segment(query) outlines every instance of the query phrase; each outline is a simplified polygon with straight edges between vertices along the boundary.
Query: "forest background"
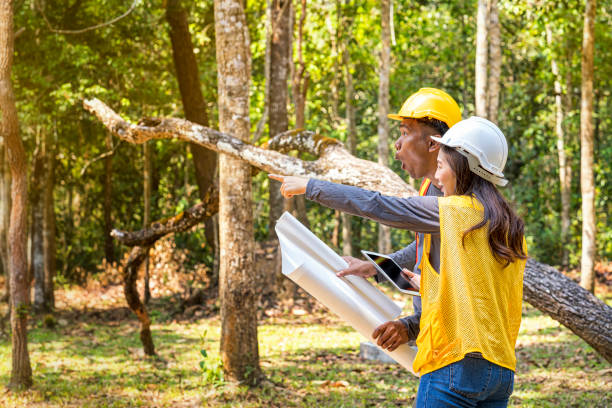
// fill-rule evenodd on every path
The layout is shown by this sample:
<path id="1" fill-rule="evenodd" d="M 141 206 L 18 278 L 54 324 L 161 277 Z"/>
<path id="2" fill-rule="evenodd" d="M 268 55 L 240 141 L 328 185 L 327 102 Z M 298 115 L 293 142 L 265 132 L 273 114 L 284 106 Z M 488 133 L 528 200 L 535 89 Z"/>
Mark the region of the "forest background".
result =
<path id="1" fill-rule="evenodd" d="M 170 1 L 134 1 L 126 17 L 94 30 L 78 32 L 124 12 L 129 5 L 121 1 L 74 1 L 16 1 L 14 5 L 15 49 L 13 76 L 21 136 L 28 157 L 29 261 L 31 271 L 45 239 L 35 236 L 44 232 L 54 236 L 52 260 L 56 286 L 80 285 L 125 261 L 127 250 L 112 240 L 111 229 L 137 230 L 155 220 L 167 218 L 195 205 L 200 199 L 192 150 L 183 142 L 152 141 L 144 147 L 118 141 L 82 105 L 83 99 L 97 97 L 128 118 L 184 116 L 166 13 Z M 583 1 L 548 1 L 499 1 L 501 59 L 498 124 L 507 136 L 510 149 L 506 173 L 511 182 L 504 192 L 525 220 L 530 255 L 540 261 L 569 271 L 580 266 L 581 253 L 580 118 L 582 33 L 584 21 Z M 293 39 L 287 98 L 289 129 L 299 125 L 299 89 L 305 92 L 304 126 L 309 130 L 346 142 L 357 157 L 378 161 L 378 110 L 381 32 L 379 3 L 375 1 L 310 2 L 304 11 L 296 1 L 291 7 Z M 466 118 L 476 113 L 475 77 L 477 0 L 437 1 L 393 1 L 389 107 L 396 112 L 407 96 L 425 85 L 444 89 L 457 100 Z M 597 270 L 604 281 L 612 252 L 611 201 L 612 150 L 610 101 L 612 89 L 612 38 L 609 0 L 597 4 L 593 79 L 594 171 Z M 268 4 L 264 1 L 245 2 L 252 61 L 249 116 L 253 143 L 262 145 L 270 138 L 266 98 Z M 218 128 L 216 39 L 212 1 L 184 1 L 209 126 Z M 328 209 L 306 202 L 305 211 L 310 228 L 336 250 L 357 255 L 360 249 L 378 249 L 380 238 L 376 224 L 363 219 L 341 216 Z M 171 247 L 185 254 L 181 267 L 187 271 L 204 266 L 212 282 L 218 279 L 214 239 L 206 236 L 210 229 L 197 228 L 174 235 Z M 270 185 L 265 173 L 253 176 L 253 214 L 256 241 L 270 240 Z M 563 112 L 562 126 L 570 178 L 569 222 L 567 239 L 562 232 L 562 209 L 555 95 L 562 96 Z M 410 232 L 391 230 L 391 249 L 396 250 L 413 239 Z M 8 163 L 2 160 L 2 186 L 8 186 Z M 297 36 L 303 20 L 302 57 L 298 56 Z M 403 176 L 389 149 L 389 167 Z M 391 122 L 390 142 L 397 136 L 396 124 Z M 350 233 L 340 233 L 344 223 L 350 223 Z M 3 200 L 4 220 L 8 208 Z M 415 179 L 407 182 L 418 188 Z"/>

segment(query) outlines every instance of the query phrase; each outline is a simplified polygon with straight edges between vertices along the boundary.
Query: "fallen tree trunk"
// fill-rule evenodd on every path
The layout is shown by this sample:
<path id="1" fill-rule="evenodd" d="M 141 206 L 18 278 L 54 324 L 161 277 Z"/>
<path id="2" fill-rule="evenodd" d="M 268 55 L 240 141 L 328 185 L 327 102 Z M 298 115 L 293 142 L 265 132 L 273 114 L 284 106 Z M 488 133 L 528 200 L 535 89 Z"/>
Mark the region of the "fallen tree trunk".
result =
<path id="1" fill-rule="evenodd" d="M 178 139 L 199 144 L 210 149 L 243 159 L 253 166 L 268 172 L 319 178 L 378 191 L 384 194 L 403 197 L 415 195 L 416 191 L 389 169 L 376 163 L 356 158 L 349 153 L 339 141 L 301 130 L 286 132 L 271 139 L 267 147 L 285 151 L 295 149 L 308 152 L 319 157 L 314 161 L 305 161 L 277 152 L 247 144 L 228 135 L 181 119 L 163 118 L 145 119 L 136 125 L 128 122 L 99 100 L 85 100 L 84 107 L 98 117 L 108 129 L 122 139 L 132 143 L 142 143 L 151 139 Z M 525 270 L 524 283 L 524 299 L 532 305 L 567 327 L 589 344 L 612 364 L 612 309 L 565 276 L 549 266 L 530 259 Z"/>
<path id="2" fill-rule="evenodd" d="M 384 166 L 352 156 L 339 141 L 331 138 L 323 137 L 304 131 L 290 131 L 278 136 L 276 142 L 279 146 L 290 145 L 298 147 L 302 151 L 309 151 L 319 157 L 314 161 L 306 161 L 277 152 L 257 147 L 226 134 L 182 119 L 170 118 L 144 118 L 136 125 L 126 121 L 106 105 L 97 99 L 83 101 L 85 108 L 97 116 L 100 121 L 117 136 L 126 141 L 139 144 L 152 139 L 177 139 L 198 144 L 212 150 L 244 160 L 255 167 L 268 172 L 276 172 L 288 175 L 298 175 L 318 178 L 378 191 L 386 195 L 405 197 L 415 195 L 416 191 L 391 170 Z M 351 163 L 346 166 L 338 166 L 337 163 Z M 296 146 L 297 142 L 304 145 Z"/>
<path id="3" fill-rule="evenodd" d="M 550 266 L 530 258 L 527 262 L 525 271 L 523 294 L 524 300 L 561 323 L 584 340 L 605 358 L 608 362 L 612 363 L 612 309 L 599 299 L 576 283 Z"/>

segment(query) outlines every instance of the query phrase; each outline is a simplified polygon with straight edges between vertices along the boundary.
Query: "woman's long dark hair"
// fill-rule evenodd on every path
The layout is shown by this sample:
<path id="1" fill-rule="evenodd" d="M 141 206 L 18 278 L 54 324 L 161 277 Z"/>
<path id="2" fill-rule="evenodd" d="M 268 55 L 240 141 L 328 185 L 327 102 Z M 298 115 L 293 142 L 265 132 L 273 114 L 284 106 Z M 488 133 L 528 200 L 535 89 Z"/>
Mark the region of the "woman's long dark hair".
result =
<path id="1" fill-rule="evenodd" d="M 505 262 L 506 266 L 517 259 L 527 259 L 526 253 L 523 248 L 524 222 L 512 209 L 498 190 L 493 184 L 470 171 L 467 158 L 452 148 L 442 145 L 441 150 L 446 156 L 448 163 L 456 176 L 456 195 L 473 195 L 480 201 L 484 208 L 484 219 L 463 233 L 463 245 L 465 245 L 465 238 L 471 232 L 488 225 L 489 244 L 494 255 L 498 261 Z"/>

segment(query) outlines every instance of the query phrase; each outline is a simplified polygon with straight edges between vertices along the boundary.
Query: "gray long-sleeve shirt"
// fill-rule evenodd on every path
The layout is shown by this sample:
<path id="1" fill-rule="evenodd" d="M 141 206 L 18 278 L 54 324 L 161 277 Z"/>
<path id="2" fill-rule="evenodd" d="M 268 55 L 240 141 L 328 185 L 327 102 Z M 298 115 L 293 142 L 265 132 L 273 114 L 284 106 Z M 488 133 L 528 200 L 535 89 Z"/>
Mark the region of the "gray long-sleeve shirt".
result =
<path id="1" fill-rule="evenodd" d="M 307 198 L 323 205 L 365 218 L 370 219 L 395 228 L 408 229 L 414 231 L 419 235 L 418 248 L 415 241 L 406 247 L 390 255 L 399 265 L 420 274 L 420 266 L 423 252 L 424 234 L 431 234 L 431 242 L 429 259 L 432 267 L 439 272 L 440 255 L 439 214 L 437 197 L 443 195 L 441 191 L 431 184 L 423 197 L 412 197 L 407 199 L 385 196 L 378 193 L 351 186 L 342 185 L 320 180 L 312 179 L 308 183 L 306 193 Z M 414 339 L 418 336 L 421 311 L 421 302 L 420 297 L 413 297 L 414 315 L 399 319 L 408 329 L 410 339 Z M 419 264 L 415 265 L 418 253 Z M 381 281 L 379 276 L 376 281 Z"/>

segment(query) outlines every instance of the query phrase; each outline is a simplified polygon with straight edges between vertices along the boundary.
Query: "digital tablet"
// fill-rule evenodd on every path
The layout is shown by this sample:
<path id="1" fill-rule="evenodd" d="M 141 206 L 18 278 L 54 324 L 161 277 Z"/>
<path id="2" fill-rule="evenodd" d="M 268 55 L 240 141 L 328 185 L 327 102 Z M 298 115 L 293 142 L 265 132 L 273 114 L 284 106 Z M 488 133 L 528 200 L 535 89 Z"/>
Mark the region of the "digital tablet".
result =
<path id="1" fill-rule="evenodd" d="M 413 283 L 405 278 L 401 273 L 402 269 L 394 260 L 385 255 L 373 252 L 362 250 L 362 253 L 368 261 L 372 262 L 378 271 L 384 276 L 399 290 L 404 293 L 414 296 L 420 296 L 418 287 Z"/>

